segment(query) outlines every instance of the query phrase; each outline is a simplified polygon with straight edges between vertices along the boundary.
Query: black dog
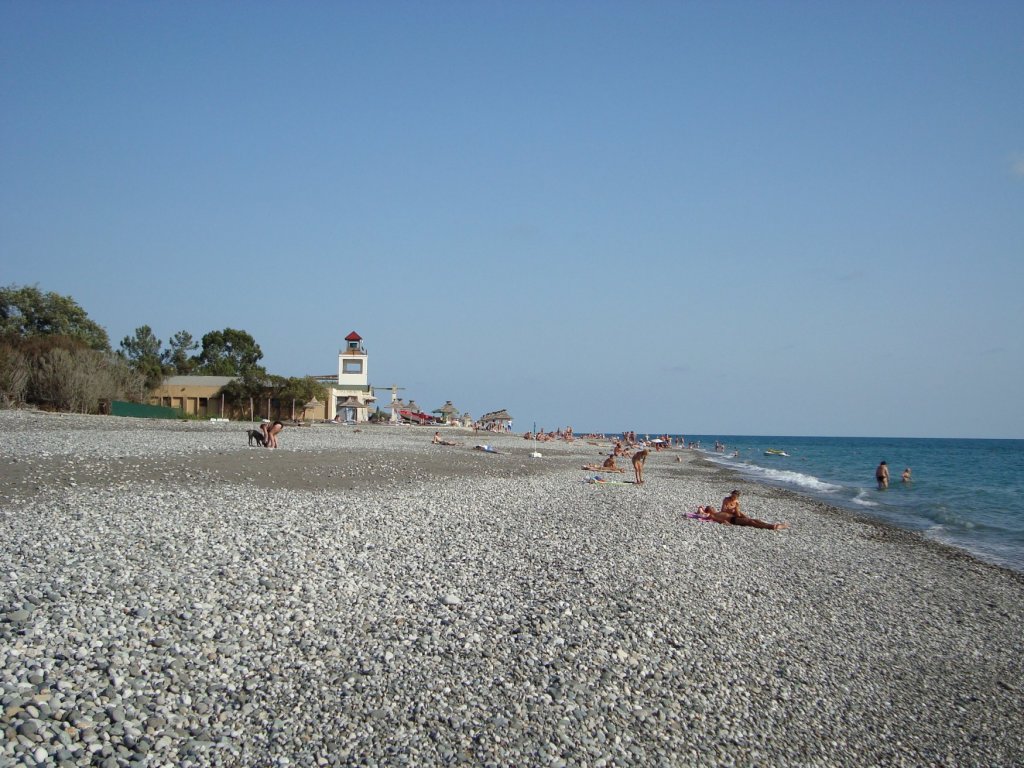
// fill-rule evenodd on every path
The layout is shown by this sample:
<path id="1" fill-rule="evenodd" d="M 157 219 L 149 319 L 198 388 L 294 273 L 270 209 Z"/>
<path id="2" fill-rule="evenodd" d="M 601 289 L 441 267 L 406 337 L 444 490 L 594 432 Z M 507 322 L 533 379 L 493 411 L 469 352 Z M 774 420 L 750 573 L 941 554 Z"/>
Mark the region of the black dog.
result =
<path id="1" fill-rule="evenodd" d="M 255 443 L 262 447 L 266 447 L 266 441 L 263 433 L 259 430 L 247 430 L 249 445 L 251 447 Z"/>

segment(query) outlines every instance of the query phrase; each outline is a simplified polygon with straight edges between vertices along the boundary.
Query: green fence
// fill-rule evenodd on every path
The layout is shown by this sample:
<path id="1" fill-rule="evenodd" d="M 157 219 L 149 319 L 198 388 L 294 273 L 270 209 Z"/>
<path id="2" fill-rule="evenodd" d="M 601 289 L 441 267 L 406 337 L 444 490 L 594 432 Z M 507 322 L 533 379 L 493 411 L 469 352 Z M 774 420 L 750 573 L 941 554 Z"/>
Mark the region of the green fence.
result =
<path id="1" fill-rule="evenodd" d="M 121 401 L 111 401 L 110 408 L 110 414 L 116 416 L 147 418 L 178 419 L 184 418 L 181 409 L 162 406 L 143 404 Z"/>

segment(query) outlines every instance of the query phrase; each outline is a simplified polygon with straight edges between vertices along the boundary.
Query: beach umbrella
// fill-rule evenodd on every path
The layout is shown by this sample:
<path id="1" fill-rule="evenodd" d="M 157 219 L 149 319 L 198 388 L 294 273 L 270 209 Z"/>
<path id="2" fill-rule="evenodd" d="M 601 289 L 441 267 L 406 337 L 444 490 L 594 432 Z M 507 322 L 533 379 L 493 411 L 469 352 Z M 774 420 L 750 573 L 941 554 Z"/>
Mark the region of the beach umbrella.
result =
<path id="1" fill-rule="evenodd" d="M 366 406 L 353 395 L 350 395 L 338 405 L 339 412 L 345 412 L 346 420 L 348 420 L 350 416 L 353 421 L 357 420 L 358 409 Z M 348 409 L 352 409 L 352 413 L 347 413 Z"/>
<path id="2" fill-rule="evenodd" d="M 458 411 L 454 406 L 450 400 L 440 407 L 432 411 L 432 413 L 441 415 L 443 417 L 443 421 L 449 422 L 455 419 L 458 415 Z"/>
<path id="3" fill-rule="evenodd" d="M 303 418 L 305 418 L 306 411 L 313 410 L 317 410 L 322 404 L 319 402 L 315 396 L 303 406 Z"/>

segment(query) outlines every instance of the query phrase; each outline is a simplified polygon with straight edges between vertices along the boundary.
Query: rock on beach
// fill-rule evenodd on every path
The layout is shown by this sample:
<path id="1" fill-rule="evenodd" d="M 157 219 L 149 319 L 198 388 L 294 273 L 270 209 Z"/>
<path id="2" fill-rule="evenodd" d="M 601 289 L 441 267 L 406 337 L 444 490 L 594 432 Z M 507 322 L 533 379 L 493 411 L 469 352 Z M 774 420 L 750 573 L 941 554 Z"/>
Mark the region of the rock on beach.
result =
<path id="1" fill-rule="evenodd" d="M 545 444 L 541 459 L 521 437 L 487 435 L 500 454 L 475 452 L 475 435 L 450 431 L 461 446 L 431 446 L 432 429 L 328 425 L 284 429 L 278 450 L 248 447 L 244 423 L 174 422 L 3 411 L 0 424 L 6 436 L 0 467 L 0 766 L 470 765 L 617 766 L 656 765 L 1021 765 L 1024 757 L 1024 578 L 959 552 L 787 493 L 745 483 L 683 450 L 650 454 L 643 485 L 587 483 L 582 464 L 600 460 L 602 447 L 587 441 Z M 686 520 L 697 504 L 718 503 L 731 487 L 741 487 L 748 514 L 793 525 L 780 533 Z"/>

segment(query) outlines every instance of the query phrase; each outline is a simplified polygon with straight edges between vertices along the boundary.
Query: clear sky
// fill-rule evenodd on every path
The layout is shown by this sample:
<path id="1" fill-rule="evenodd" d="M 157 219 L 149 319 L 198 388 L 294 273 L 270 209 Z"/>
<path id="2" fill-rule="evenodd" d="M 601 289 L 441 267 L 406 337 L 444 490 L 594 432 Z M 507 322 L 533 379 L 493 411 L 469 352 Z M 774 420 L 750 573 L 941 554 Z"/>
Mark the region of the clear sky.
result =
<path id="1" fill-rule="evenodd" d="M 374 386 L 400 385 L 428 411 L 448 400 L 475 415 L 507 407 L 517 427 L 716 434 L 1024 437 L 1024 2 L 384 2 L 16 2 L 0 1 L 0 281 L 70 295 L 118 341 L 146 323 L 164 343 L 177 331 L 246 330 L 260 343 L 269 372 L 286 376 L 331 373 L 349 330 L 364 336 Z"/>

